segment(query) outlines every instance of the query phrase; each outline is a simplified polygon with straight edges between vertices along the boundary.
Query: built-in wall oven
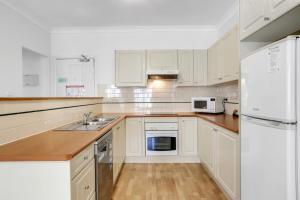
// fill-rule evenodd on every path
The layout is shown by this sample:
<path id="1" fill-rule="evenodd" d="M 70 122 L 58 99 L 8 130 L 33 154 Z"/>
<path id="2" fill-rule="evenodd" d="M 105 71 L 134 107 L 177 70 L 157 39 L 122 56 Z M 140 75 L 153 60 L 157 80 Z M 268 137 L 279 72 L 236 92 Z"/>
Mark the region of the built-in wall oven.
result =
<path id="1" fill-rule="evenodd" d="M 178 122 L 145 122 L 146 144 L 146 154 L 147 156 L 176 155 L 178 154 Z"/>

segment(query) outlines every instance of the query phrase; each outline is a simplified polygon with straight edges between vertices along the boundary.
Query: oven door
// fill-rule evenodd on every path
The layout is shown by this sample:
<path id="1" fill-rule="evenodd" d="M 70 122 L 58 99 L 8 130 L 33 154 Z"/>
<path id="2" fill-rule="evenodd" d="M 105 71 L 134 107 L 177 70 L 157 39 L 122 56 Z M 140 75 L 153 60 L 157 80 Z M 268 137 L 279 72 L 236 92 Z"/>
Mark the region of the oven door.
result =
<path id="1" fill-rule="evenodd" d="M 177 155 L 178 153 L 178 142 L 177 138 L 178 132 L 176 131 L 146 131 L 146 155 L 150 156 L 157 155 Z"/>

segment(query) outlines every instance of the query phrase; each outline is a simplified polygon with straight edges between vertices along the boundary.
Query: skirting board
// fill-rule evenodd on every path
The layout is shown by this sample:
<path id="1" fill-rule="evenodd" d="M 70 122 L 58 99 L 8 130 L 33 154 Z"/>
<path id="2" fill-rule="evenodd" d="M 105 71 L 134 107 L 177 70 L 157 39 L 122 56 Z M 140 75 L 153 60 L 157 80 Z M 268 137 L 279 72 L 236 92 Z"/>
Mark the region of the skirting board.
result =
<path id="1" fill-rule="evenodd" d="M 125 163 L 200 163 L 200 158 L 197 156 L 147 156 L 143 157 L 126 157 Z"/>

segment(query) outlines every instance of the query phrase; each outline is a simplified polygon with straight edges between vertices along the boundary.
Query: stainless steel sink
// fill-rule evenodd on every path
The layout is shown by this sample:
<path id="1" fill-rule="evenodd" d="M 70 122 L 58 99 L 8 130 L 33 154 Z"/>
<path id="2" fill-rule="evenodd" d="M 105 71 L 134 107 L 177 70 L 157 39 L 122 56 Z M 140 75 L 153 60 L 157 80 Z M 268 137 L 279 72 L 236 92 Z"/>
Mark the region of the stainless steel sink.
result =
<path id="1" fill-rule="evenodd" d="M 100 130 L 113 121 L 118 118 L 118 116 L 114 117 L 105 117 L 101 116 L 99 117 L 95 117 L 91 119 L 91 120 L 87 122 L 81 121 L 69 124 L 64 126 L 54 130 L 59 131 L 95 131 Z"/>

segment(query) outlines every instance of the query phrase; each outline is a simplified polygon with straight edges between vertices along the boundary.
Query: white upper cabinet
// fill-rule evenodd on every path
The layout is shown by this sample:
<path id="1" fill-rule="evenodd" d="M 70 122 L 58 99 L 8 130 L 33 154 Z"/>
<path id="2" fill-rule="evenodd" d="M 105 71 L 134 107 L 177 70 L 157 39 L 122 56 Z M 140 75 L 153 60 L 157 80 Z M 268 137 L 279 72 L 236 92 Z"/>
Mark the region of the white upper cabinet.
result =
<path id="1" fill-rule="evenodd" d="M 207 85 L 207 79 L 208 71 L 207 73 L 208 61 L 208 55 L 207 50 L 194 50 L 194 73 L 193 71 L 194 77 L 194 85 L 204 86 Z"/>
<path id="2" fill-rule="evenodd" d="M 146 76 L 145 67 L 146 69 L 145 60 L 146 60 L 145 55 L 145 51 L 139 50 L 127 50 L 123 51 L 116 51 L 116 86 L 122 87 L 135 86 L 146 86 L 147 81 L 146 80 Z"/>
<path id="3" fill-rule="evenodd" d="M 208 84 L 211 85 L 217 83 L 218 77 L 217 54 L 218 56 L 217 47 L 218 43 L 217 43 L 211 47 L 208 51 Z"/>
<path id="4" fill-rule="evenodd" d="M 151 50 L 147 51 L 147 70 L 177 70 L 178 68 L 177 50 Z"/>
<path id="5" fill-rule="evenodd" d="M 238 31 L 238 27 L 235 27 L 232 31 L 223 38 L 223 56 L 222 60 L 224 64 L 224 68 L 222 77 L 224 81 L 228 81 L 237 80 L 239 76 L 239 68 L 240 64 L 239 59 L 239 42 Z"/>
<path id="6" fill-rule="evenodd" d="M 245 38 L 253 33 L 262 27 L 270 21 L 270 18 L 266 16 L 266 0 L 240 0 L 240 9 L 241 16 L 240 14 L 241 26 L 241 39 Z"/>
<path id="7" fill-rule="evenodd" d="M 279 17 L 286 12 L 291 8 L 293 7 L 295 0 L 267 0 L 268 2 L 268 15 L 272 18 L 270 19 L 275 19 Z"/>
<path id="8" fill-rule="evenodd" d="M 198 152 L 197 149 L 197 118 L 189 117 L 184 117 L 179 119 L 179 137 L 180 145 L 179 143 L 180 155 L 183 156 L 196 156 Z"/>
<path id="9" fill-rule="evenodd" d="M 241 27 L 240 32 L 241 40 L 245 39 L 262 28 L 266 25 L 278 18 L 289 11 L 293 8 L 300 3 L 300 0 L 240 0 L 240 25 Z"/>
<path id="10" fill-rule="evenodd" d="M 178 65 L 179 73 L 178 86 L 205 86 L 207 83 L 207 50 L 178 50 Z"/>
<path id="11" fill-rule="evenodd" d="M 194 51 L 192 50 L 179 50 L 178 53 L 178 64 L 179 74 L 178 81 L 179 85 L 184 86 L 189 86 L 193 84 L 194 72 Z"/>
<path id="12" fill-rule="evenodd" d="M 144 119 L 142 118 L 129 118 L 127 119 L 126 120 L 126 156 L 133 157 L 131 156 L 136 157 L 145 156 L 145 146 L 144 127 Z"/>
<path id="13" fill-rule="evenodd" d="M 215 44 L 208 50 L 208 83 L 211 85 L 223 83 L 231 81 L 238 80 L 239 78 L 239 44 L 238 31 L 238 27 L 235 27 L 229 32 L 224 36 Z"/>

